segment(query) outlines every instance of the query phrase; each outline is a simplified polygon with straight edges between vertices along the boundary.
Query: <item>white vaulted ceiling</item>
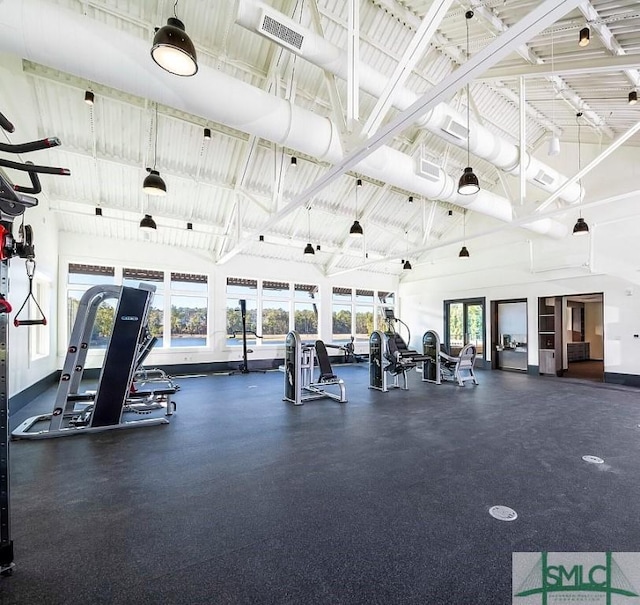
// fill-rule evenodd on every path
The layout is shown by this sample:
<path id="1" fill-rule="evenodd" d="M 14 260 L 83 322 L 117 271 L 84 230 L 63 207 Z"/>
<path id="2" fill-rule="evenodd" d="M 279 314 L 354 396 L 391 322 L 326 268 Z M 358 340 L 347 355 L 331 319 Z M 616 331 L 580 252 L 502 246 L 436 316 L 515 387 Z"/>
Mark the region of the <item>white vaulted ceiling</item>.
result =
<path id="1" fill-rule="evenodd" d="M 425 159 L 455 184 L 467 162 L 466 139 L 459 145 L 423 125 L 411 124 L 392 132 L 384 147 L 401 154 L 385 157 L 411 160 L 412 174 L 406 176 L 395 159 L 378 167 L 375 155 L 339 172 L 307 199 L 301 195 L 353 152 L 368 147 L 360 132 L 378 100 L 369 80 L 360 83 L 359 122 L 344 126 L 348 86 L 344 78 L 324 69 L 236 22 L 240 5 L 255 5 L 254 0 L 228 1 L 181 0 L 175 9 L 196 47 L 201 71 L 191 79 L 164 74 L 148 55 L 155 29 L 173 15 L 174 3 L 162 0 L 89 0 L 85 1 L 5 0 L 0 5 L 0 51 L 6 56 L 2 98 L 9 109 L 21 107 L 23 114 L 15 122 L 34 124 L 37 136 L 58 136 L 63 144 L 37 159 L 72 169 L 70 177 L 42 177 L 46 200 L 62 231 L 121 240 L 145 240 L 137 227 L 143 213 L 152 213 L 159 227 L 152 240 L 167 246 L 195 249 L 222 263 L 236 253 L 315 264 L 326 274 L 357 269 L 400 274 L 400 259 L 408 253 L 415 258 L 460 236 L 463 207 L 453 191 L 434 194 L 415 169 Z M 581 141 L 607 146 L 639 123 L 640 106 L 627 104 L 628 93 L 640 86 L 640 4 L 635 0 L 581 2 L 523 44 L 514 45 L 497 65 L 474 71 L 470 85 L 473 142 L 482 125 L 503 151 L 519 144 L 520 112 L 520 75 L 526 78 L 526 150 L 533 155 L 556 133 L 564 143 L 577 141 L 576 112 L 582 111 Z M 475 9 L 469 24 L 470 60 L 512 27 L 527 21 L 542 1 L 452 1 L 406 81 L 396 87 L 396 104 L 386 112 L 383 130 L 414 100 L 428 94 L 466 62 L 466 10 Z M 372 69 L 383 84 L 394 74 L 433 3 L 409 0 L 361 0 L 359 6 L 361 79 Z M 270 0 L 264 4 L 347 53 L 349 0 Z M 516 200 L 509 198 L 503 185 L 505 171 L 472 152 L 470 160 L 488 198 L 471 203 L 465 219 L 468 231 L 510 224 Z M 574 174 L 563 174 L 546 193 L 531 186 L 512 229 L 528 229 L 536 237 L 562 237 L 575 219 L 575 213 L 554 214 L 551 227 L 526 224 L 527 212 Z M 114 41 L 110 53 L 104 39 L 82 45 L 82 36 L 61 36 L 68 14 L 80 19 L 78 32 L 107 31 Z M 155 198 L 142 194 L 141 181 L 154 161 L 168 187 L 167 197 Z M 349 229 L 356 215 L 356 177 L 365 181 L 357 193 L 357 215 L 365 230 L 365 241 L 349 239 Z M 467 98 L 464 85 L 451 94 L 447 106 L 466 117 Z M 231 102 L 230 79 L 250 86 L 248 103 Z M 300 115 L 292 132 L 280 131 L 284 103 Z M 53 43 L 66 46 L 80 58 L 72 63 L 45 49 Z M 48 16 L 39 24 L 11 21 L 34 8 Z M 577 46 L 578 32 L 587 22 L 591 28 L 591 43 L 583 49 Z M 321 248 L 312 258 L 301 253 L 308 240 Z M 12 90 L 22 90 L 29 102 L 8 101 Z M 575 184 L 564 204 L 568 207 L 580 197 Z M 83 102 L 87 88 L 96 94 L 92 108 Z M 18 131 L 3 136 L 14 143 L 25 140 Z M 625 145 L 640 148 L 638 132 Z M 544 166 L 553 172 L 553 160 L 544 154 Z M 205 126 L 213 131 L 210 141 L 202 138 Z M 154 149 L 156 110 L 158 115 L 156 153 Z M 124 39 L 134 49 L 124 56 Z M 93 209 L 99 205 L 104 213 L 99 219 Z M 115 69 L 108 61 L 119 58 Z"/>

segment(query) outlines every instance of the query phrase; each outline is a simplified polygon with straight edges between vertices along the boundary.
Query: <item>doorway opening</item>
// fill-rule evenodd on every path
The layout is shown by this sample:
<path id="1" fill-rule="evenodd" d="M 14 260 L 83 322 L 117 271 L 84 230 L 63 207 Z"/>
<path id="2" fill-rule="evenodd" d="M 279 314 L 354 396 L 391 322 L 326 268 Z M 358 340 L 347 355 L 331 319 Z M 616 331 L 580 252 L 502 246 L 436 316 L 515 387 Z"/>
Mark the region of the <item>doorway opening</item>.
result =
<path id="1" fill-rule="evenodd" d="M 492 352 L 492 368 L 504 370 L 527 372 L 528 368 L 528 339 L 527 316 L 527 299 L 512 299 L 514 300 L 492 301 Z"/>
<path id="2" fill-rule="evenodd" d="M 448 353 L 453 356 L 457 356 L 466 344 L 474 344 L 477 351 L 477 364 L 481 367 L 484 362 L 485 340 L 485 298 L 480 298 L 444 301 L 445 330 L 444 345 Z"/>

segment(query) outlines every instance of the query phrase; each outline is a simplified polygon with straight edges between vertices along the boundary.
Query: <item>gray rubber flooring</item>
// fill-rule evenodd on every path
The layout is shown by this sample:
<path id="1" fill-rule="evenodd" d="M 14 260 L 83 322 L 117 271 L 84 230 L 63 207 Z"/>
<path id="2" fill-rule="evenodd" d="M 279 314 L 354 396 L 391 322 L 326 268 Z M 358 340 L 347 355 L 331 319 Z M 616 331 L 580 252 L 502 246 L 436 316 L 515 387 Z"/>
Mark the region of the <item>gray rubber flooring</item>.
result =
<path id="1" fill-rule="evenodd" d="M 18 441 L 11 444 L 13 533 L 16 568 L 12 577 L 0 579 L 1 604 L 216 604 L 220 603 L 355 604 L 502 604 L 511 602 L 511 559 L 513 551 L 640 551 L 640 393 L 636 390 L 571 380 L 495 371 L 479 372 L 480 386 L 430 385 L 411 375 L 410 391 L 369 391 L 367 364 L 333 367 L 347 384 L 348 404 L 321 399 L 298 407 L 282 402 L 282 373 L 200 377 L 179 380 L 178 409 L 170 425 L 42 441 Z M 11 420 L 14 426 L 27 416 L 51 409 L 53 391 L 31 403 Z M 487 514 L 492 505 L 506 505 L 518 511 L 518 520 L 502 523 Z M 580 458 L 588 453 L 605 459 L 602 465 L 587 464 Z"/>

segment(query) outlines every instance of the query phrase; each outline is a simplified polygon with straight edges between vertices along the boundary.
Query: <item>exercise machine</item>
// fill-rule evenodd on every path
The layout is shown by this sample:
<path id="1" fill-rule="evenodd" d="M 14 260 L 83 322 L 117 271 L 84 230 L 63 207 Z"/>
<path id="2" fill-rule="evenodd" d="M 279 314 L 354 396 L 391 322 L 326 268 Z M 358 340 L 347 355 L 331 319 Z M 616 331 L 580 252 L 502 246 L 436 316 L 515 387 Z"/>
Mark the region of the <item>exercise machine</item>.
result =
<path id="1" fill-rule="evenodd" d="M 423 336 L 423 350 L 425 357 L 422 372 L 422 380 L 440 385 L 443 380 L 456 381 L 459 386 L 464 386 L 466 381 L 472 381 L 474 385 L 479 385 L 474 372 L 474 367 L 477 350 L 475 345 L 469 343 L 462 348 L 458 356 L 452 356 L 442 351 L 439 336 L 434 330 L 427 330 Z"/>
<path id="2" fill-rule="evenodd" d="M 239 303 L 241 314 L 242 335 L 243 349 L 243 361 L 240 365 L 237 371 L 238 373 L 247 374 L 253 372 L 258 372 L 265 373 L 265 370 L 257 370 L 249 369 L 248 358 L 248 353 L 252 351 L 247 348 L 247 335 L 249 332 L 261 340 L 262 336 L 251 330 L 247 330 L 246 319 L 247 314 L 246 305 L 246 299 L 240 299 Z M 235 332 L 233 332 L 233 336 L 235 339 Z M 232 374 L 236 374 L 235 370 Z"/>
<path id="3" fill-rule="evenodd" d="M 177 387 L 169 380 L 149 380 L 134 382 L 140 364 L 149 352 L 151 336 L 146 328 L 148 315 L 155 286 L 142 284 L 137 288 L 109 285 L 99 285 L 88 289 L 80 300 L 52 412 L 28 418 L 12 432 L 12 438 L 40 439 L 169 423 L 166 417 L 140 418 L 150 414 L 154 409 L 165 408 L 165 417 L 173 414 L 176 405 L 170 400 Z M 118 301 L 112 330 L 96 391 L 79 391 L 90 341 L 98 308 L 104 300 L 114 298 Z M 127 420 L 127 414 L 135 418 Z"/>
<path id="4" fill-rule="evenodd" d="M 284 400 L 299 405 L 311 400 L 323 398 L 330 398 L 342 403 L 347 403 L 344 381 L 334 374 L 330 363 L 325 344 L 322 340 L 318 340 L 313 344 L 303 344 L 297 331 L 290 331 L 286 338 L 284 372 Z M 317 360 L 319 368 L 319 377 L 314 380 L 315 365 Z M 338 393 L 328 391 L 326 387 L 338 387 Z"/>
<path id="5" fill-rule="evenodd" d="M 355 353 L 355 339 L 352 334 L 349 342 L 345 344 L 340 344 L 324 343 L 327 348 L 337 349 L 343 353 L 343 363 L 359 363 L 362 361 L 362 357 Z"/>
<path id="6" fill-rule="evenodd" d="M 17 256 L 34 262 L 31 268 L 35 269 L 34 252 L 31 228 L 23 222 L 17 239 L 13 234 L 13 223 L 16 217 L 22 216 L 27 209 L 38 205 L 38 199 L 34 196 L 42 192 L 38 174 L 44 173 L 54 175 L 67 176 L 71 173 L 68 169 L 38 165 L 28 162 L 15 162 L 0 158 L 0 166 L 27 173 L 31 182 L 30 186 L 15 184 L 0 168 L 0 383 L 2 387 L 0 391 L 0 575 L 7 576 L 13 574 L 14 562 L 14 551 L 11 537 L 10 506 L 9 397 L 10 390 L 8 382 L 9 374 L 8 363 L 9 359 L 8 316 L 12 311 L 12 307 L 8 300 L 9 280 L 9 262 L 11 258 Z M 60 145 L 60 141 L 56 136 L 20 144 L 0 143 L 0 152 L 15 154 L 23 154 L 54 147 Z M 0 112 L 0 129 L 12 134 L 15 130 L 13 124 Z M 46 325 L 44 314 L 36 320 L 18 320 L 19 325 Z M 33 272 L 29 278 L 31 294 Z M 31 264 L 29 262 L 27 269 L 28 277 Z"/>
<path id="7" fill-rule="evenodd" d="M 395 317 L 393 309 L 385 308 L 385 318 L 387 325 L 387 331 L 376 330 L 372 333 L 369 340 L 369 388 L 380 390 L 387 393 L 390 388 L 400 388 L 408 391 L 408 379 L 407 372 L 416 367 L 419 363 L 424 361 L 425 356 L 417 351 L 410 349 L 400 334 L 395 331 L 394 323 L 399 322 L 406 326 L 410 336 L 410 330 L 402 321 Z M 401 386 L 400 382 L 400 376 L 404 380 Z"/>

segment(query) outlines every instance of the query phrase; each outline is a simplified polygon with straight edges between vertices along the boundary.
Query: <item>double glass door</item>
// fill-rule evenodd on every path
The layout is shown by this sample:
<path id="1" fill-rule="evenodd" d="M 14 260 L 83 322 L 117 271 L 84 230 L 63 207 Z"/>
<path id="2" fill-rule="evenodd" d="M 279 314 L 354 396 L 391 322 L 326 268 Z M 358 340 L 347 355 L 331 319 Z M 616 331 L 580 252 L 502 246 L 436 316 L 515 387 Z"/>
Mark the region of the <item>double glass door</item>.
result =
<path id="1" fill-rule="evenodd" d="M 476 346 L 478 358 L 484 358 L 485 322 L 485 299 L 467 299 L 455 301 L 445 301 L 445 320 L 446 330 L 444 343 L 450 355 L 457 356 L 464 345 L 471 343 Z"/>

